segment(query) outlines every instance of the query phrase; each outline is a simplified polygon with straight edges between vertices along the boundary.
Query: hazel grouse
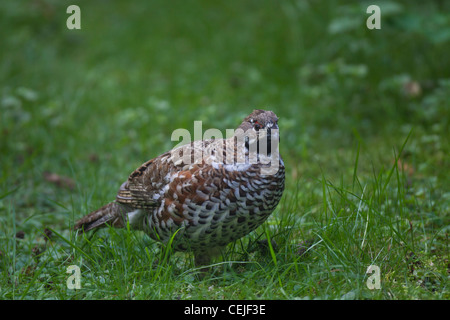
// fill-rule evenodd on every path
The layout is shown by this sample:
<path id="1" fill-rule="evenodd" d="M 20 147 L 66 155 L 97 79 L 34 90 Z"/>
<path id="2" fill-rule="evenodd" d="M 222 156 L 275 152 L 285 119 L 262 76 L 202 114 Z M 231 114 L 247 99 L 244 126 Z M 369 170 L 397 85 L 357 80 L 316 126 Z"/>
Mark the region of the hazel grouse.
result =
<path id="1" fill-rule="evenodd" d="M 76 221 L 74 228 L 87 231 L 107 225 L 115 227 L 125 227 L 129 222 L 130 228 L 144 231 L 154 240 L 166 242 L 176 233 L 173 244 L 175 251 L 193 251 L 196 265 L 205 265 L 210 263 L 210 259 L 228 244 L 248 234 L 262 224 L 274 210 L 278 204 L 284 190 L 285 172 L 284 164 L 278 151 L 279 134 L 278 129 L 278 118 L 272 111 L 254 110 L 240 125 L 233 136 L 227 139 L 219 139 L 196 141 L 174 149 L 148 161 L 132 172 L 127 181 L 122 184 L 114 201 Z"/>

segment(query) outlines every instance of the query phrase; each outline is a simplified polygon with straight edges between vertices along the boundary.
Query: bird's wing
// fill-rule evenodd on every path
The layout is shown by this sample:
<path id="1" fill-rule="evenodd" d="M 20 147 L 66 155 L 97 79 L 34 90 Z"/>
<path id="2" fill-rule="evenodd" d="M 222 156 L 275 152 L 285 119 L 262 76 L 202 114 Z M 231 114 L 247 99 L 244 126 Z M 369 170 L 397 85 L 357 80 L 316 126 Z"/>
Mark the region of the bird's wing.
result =
<path id="1" fill-rule="evenodd" d="M 210 143 L 210 141 L 197 141 L 174 149 L 146 162 L 130 174 L 128 180 L 122 184 L 116 197 L 117 202 L 136 208 L 153 208 L 157 207 L 162 203 L 161 194 L 169 188 L 169 184 L 173 181 L 173 176 L 179 173 L 192 170 L 198 166 L 203 166 L 205 162 L 202 156 L 204 150 Z"/>

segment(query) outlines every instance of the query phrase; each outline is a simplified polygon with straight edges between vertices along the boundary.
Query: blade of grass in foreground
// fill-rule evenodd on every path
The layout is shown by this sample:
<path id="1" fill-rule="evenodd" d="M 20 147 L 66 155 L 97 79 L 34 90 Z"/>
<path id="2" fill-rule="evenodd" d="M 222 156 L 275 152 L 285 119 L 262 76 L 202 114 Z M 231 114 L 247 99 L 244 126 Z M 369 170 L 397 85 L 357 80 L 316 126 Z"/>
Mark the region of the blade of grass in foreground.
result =
<path id="1" fill-rule="evenodd" d="M 41 273 L 44 268 L 47 264 L 47 262 L 44 262 L 37 272 L 35 272 L 27 287 L 21 296 L 20 300 L 21 299 L 22 300 L 24 299 L 26 295 L 29 291 L 32 285 L 34 285 L 35 281 Z"/>
<path id="2" fill-rule="evenodd" d="M 0 195 L 0 200 L 17 191 L 21 186 L 19 186 L 15 188 Z"/>
<path id="3" fill-rule="evenodd" d="M 412 133 L 412 130 L 411 130 L 405 140 L 399 151 L 398 156 L 397 155 L 396 157 L 394 153 L 394 163 L 390 171 L 389 172 L 388 176 L 381 191 L 381 194 L 384 194 L 387 187 L 394 172 L 397 167 L 398 162 L 406 144 L 410 137 Z"/>
<path id="4" fill-rule="evenodd" d="M 51 228 L 47 228 L 51 231 L 72 248 L 83 255 L 85 257 L 90 261 L 96 265 L 98 265 L 97 261 L 95 260 L 88 254 L 80 248 L 65 238 L 60 234 L 53 229 Z"/>
<path id="5" fill-rule="evenodd" d="M 16 241 L 13 241 L 13 281 L 13 300 L 15 296 L 16 280 Z M 16 216 L 15 207 L 13 207 L 13 233 L 15 236 L 16 232 Z"/>

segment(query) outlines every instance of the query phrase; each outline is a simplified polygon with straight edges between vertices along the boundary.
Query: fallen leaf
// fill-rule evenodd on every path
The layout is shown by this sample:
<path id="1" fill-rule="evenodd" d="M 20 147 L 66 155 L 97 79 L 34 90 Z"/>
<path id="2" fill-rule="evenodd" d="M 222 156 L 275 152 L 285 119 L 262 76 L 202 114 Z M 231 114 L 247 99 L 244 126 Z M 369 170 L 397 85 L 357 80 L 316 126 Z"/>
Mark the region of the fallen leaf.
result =
<path id="1" fill-rule="evenodd" d="M 421 95 L 422 91 L 422 89 L 419 83 L 415 81 L 409 81 L 403 85 L 403 92 L 407 97 L 411 98 L 415 98 Z"/>
<path id="2" fill-rule="evenodd" d="M 397 162 L 397 167 L 402 171 L 411 176 L 413 175 L 415 171 L 413 166 L 412 165 L 400 160 L 399 158 Z"/>
<path id="3" fill-rule="evenodd" d="M 54 184 L 60 187 L 72 190 L 75 188 L 75 184 L 73 180 L 67 177 L 59 175 L 55 173 L 47 172 L 43 172 L 43 176 L 45 180 Z"/>
<path id="4" fill-rule="evenodd" d="M 47 243 L 48 240 L 52 240 L 51 239 L 53 235 L 52 231 L 47 228 L 45 228 L 44 233 L 45 236 L 44 239 Z"/>
<path id="5" fill-rule="evenodd" d="M 25 235 L 25 232 L 23 231 L 18 231 L 15 236 L 16 238 L 20 239 L 24 239 Z"/>
<path id="6" fill-rule="evenodd" d="M 89 156 L 89 161 L 95 163 L 99 162 L 99 158 L 98 154 L 94 153 L 91 153 Z"/>

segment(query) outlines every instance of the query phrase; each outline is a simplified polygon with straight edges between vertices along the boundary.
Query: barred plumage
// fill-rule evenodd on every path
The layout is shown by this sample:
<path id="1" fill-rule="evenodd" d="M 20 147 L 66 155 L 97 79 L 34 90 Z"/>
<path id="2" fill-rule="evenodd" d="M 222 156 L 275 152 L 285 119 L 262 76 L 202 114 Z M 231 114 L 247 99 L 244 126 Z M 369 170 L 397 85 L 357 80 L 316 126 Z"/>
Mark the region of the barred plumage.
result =
<path id="1" fill-rule="evenodd" d="M 284 164 L 278 152 L 278 118 L 272 111 L 254 110 L 241 124 L 238 129 L 242 136 L 237 133 L 229 139 L 197 141 L 174 149 L 148 161 L 134 171 L 120 188 L 115 201 L 93 212 L 79 220 L 74 227 L 86 231 L 109 224 L 115 227 L 124 227 L 128 220 L 132 229 L 143 230 L 154 240 L 167 241 L 177 232 L 174 243 L 174 250 L 194 252 L 197 265 L 208 264 L 212 255 L 228 244 L 246 235 L 263 223 L 276 207 L 283 193 L 285 176 Z M 262 142 L 268 142 L 264 148 Z"/>

